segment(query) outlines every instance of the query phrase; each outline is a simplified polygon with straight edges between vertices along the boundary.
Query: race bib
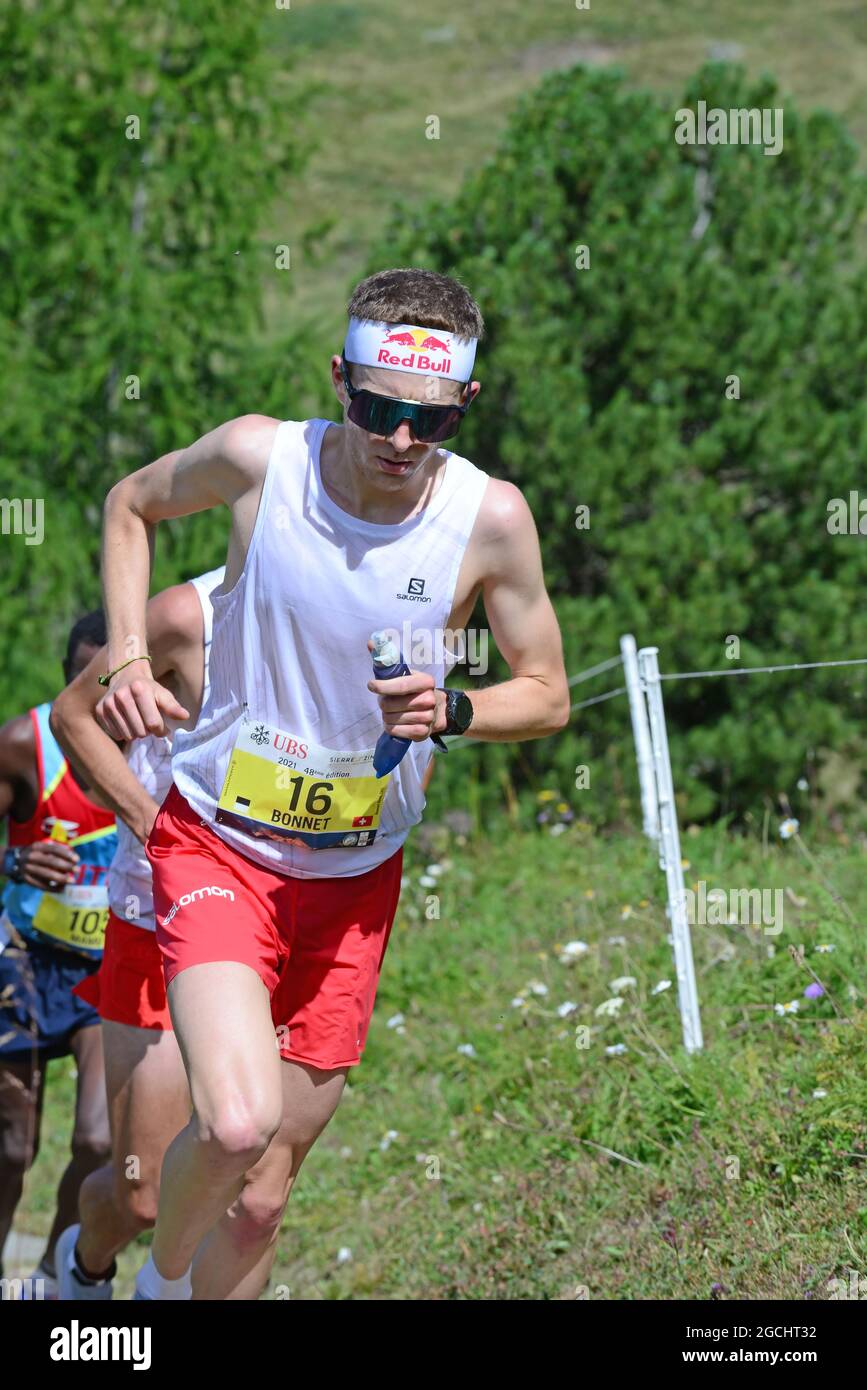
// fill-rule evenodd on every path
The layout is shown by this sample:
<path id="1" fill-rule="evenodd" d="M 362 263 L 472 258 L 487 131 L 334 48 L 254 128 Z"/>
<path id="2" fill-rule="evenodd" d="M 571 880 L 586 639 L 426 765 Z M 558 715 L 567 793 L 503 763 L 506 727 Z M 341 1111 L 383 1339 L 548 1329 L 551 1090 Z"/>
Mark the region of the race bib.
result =
<path id="1" fill-rule="evenodd" d="M 234 826 L 249 834 L 274 839 L 314 849 L 339 847 L 354 848 L 371 845 L 376 836 L 390 776 L 377 779 L 373 769 L 373 748 L 362 752 L 346 752 L 320 747 L 310 741 L 244 717 L 233 747 L 216 812 L 216 822 Z"/>
<path id="2" fill-rule="evenodd" d="M 44 893 L 33 919 L 33 929 L 56 944 L 88 956 L 97 956 L 103 951 L 108 913 L 107 885 L 103 883 L 94 885 L 67 885 L 61 893 Z"/>

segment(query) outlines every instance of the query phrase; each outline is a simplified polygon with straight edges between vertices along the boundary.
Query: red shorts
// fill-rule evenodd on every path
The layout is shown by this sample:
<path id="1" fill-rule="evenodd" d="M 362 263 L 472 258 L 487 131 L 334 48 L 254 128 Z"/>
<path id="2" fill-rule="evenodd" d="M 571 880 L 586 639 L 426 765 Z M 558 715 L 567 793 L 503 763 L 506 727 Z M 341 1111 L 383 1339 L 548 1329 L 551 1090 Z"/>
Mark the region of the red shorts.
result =
<path id="1" fill-rule="evenodd" d="M 145 848 L 152 869 L 158 944 L 163 956 L 167 986 L 183 970 L 202 963 L 236 961 L 255 969 L 269 992 L 282 1056 L 326 1070 L 358 1065 L 364 1048 L 382 963 L 399 899 L 403 849 L 372 870 L 350 877 L 301 879 L 266 870 L 233 849 L 203 822 L 174 784 L 160 809 Z"/>
<path id="2" fill-rule="evenodd" d="M 162 960 L 154 932 L 119 917 L 109 909 L 103 957 L 98 971 L 86 977 L 73 989 L 73 993 L 96 1009 L 101 1019 L 146 1029 L 170 1031 L 172 1026 L 167 1003 Z"/>

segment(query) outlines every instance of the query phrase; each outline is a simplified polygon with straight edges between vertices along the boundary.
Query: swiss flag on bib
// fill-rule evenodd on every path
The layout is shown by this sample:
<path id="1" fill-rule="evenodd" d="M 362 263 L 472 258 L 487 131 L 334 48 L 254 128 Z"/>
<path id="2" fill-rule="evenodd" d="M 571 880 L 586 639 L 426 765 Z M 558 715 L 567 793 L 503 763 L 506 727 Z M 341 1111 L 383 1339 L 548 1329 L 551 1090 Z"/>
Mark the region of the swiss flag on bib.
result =
<path id="1" fill-rule="evenodd" d="M 352 821 L 352 827 L 357 828 L 368 827 L 372 825 L 372 816 L 356 816 Z"/>

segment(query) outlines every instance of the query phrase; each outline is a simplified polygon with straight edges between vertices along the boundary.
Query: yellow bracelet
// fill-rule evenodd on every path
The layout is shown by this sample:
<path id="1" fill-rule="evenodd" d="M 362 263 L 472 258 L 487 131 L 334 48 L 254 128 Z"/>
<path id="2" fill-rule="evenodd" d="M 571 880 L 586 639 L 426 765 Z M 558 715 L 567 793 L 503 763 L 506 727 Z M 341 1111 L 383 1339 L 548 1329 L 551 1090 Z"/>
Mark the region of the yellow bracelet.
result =
<path id="1" fill-rule="evenodd" d="M 126 661 L 112 670 L 98 677 L 99 684 L 103 686 L 107 686 L 114 675 L 124 668 L 125 666 L 138 659 L 147 659 L 152 665 L 152 659 L 147 655 L 140 656 L 131 658 Z"/>

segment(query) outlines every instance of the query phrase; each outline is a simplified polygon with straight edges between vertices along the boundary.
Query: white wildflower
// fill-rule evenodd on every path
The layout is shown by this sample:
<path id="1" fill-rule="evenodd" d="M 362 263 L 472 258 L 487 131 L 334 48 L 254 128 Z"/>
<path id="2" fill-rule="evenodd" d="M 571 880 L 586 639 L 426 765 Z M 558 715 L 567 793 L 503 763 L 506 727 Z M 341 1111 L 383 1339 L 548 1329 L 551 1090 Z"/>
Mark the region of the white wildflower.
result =
<path id="1" fill-rule="evenodd" d="M 622 1007 L 625 1002 L 623 996 L 616 996 L 605 1001 L 595 1009 L 596 1016 L 615 1016 Z"/>
<path id="2" fill-rule="evenodd" d="M 622 976 L 610 982 L 610 987 L 615 994 L 619 994 L 628 989 L 634 987 L 637 983 L 636 978 L 631 976 Z"/>
<path id="3" fill-rule="evenodd" d="M 566 943 L 561 950 L 559 957 L 561 963 L 568 964 L 572 963 L 589 950 L 588 945 L 582 941 L 575 940 Z"/>

